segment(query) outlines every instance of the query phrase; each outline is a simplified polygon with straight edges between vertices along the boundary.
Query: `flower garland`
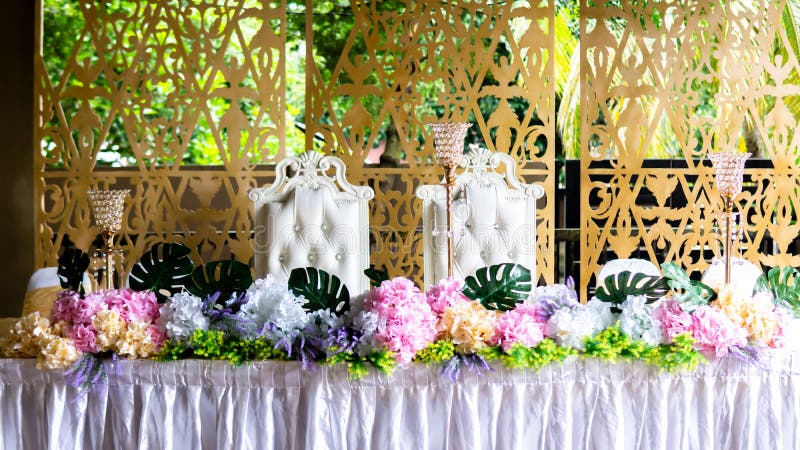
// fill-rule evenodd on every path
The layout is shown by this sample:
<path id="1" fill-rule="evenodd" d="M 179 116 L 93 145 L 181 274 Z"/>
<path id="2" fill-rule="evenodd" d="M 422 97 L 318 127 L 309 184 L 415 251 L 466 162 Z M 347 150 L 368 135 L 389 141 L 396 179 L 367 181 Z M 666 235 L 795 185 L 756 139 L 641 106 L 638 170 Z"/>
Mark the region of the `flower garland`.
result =
<path id="1" fill-rule="evenodd" d="M 777 306 L 770 293 L 762 291 L 749 296 L 723 289 L 712 303 L 692 299 L 684 309 L 683 297 L 670 294 L 654 303 L 644 295 L 632 295 L 614 304 L 594 298 L 585 304 L 579 303 L 573 284 L 536 287 L 523 302 L 506 311 L 490 310 L 481 301 L 465 297 L 463 280 L 446 279 L 423 293 L 407 278 L 386 279 L 366 294 L 350 299 L 349 309 L 338 315 L 329 309 L 311 309 L 309 301 L 293 291 L 285 281 L 271 276 L 253 282 L 246 291 L 230 293 L 224 299 L 219 292 L 203 298 L 187 292 L 177 292 L 160 305 L 153 292 L 122 289 L 80 295 L 69 290 L 59 293 L 49 318 L 36 313 L 21 318 L 1 344 L 7 357 L 36 357 L 39 369 L 66 369 L 74 387 L 85 390 L 107 378 L 101 357 L 154 358 L 164 361 L 193 357 L 228 361 L 236 365 L 256 360 L 299 360 L 310 370 L 315 364 L 345 365 L 353 378 L 363 377 L 371 366 L 389 375 L 398 364 L 417 363 L 441 365 L 443 374 L 455 380 L 462 369 L 486 372 L 495 361 L 514 369 L 539 369 L 573 355 L 615 361 L 620 359 L 637 360 L 671 371 L 692 369 L 704 360 L 732 355 L 756 362 L 759 349 L 782 347 L 796 331 L 792 313 Z"/>

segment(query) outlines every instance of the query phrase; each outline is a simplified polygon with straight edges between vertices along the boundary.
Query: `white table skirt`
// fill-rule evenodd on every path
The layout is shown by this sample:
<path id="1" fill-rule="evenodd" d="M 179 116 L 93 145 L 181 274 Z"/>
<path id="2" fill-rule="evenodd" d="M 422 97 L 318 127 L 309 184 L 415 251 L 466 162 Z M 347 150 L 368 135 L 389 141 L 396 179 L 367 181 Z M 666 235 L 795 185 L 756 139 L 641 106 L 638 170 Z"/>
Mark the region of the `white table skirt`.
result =
<path id="1" fill-rule="evenodd" d="M 345 369 L 318 367 L 314 373 L 301 370 L 299 363 L 261 362 L 237 368 L 225 362 L 191 360 L 168 363 L 148 361 L 122 361 L 119 374 L 112 373 L 107 387 L 75 401 L 60 372 L 38 371 L 33 360 L 0 360 L 0 447 L 7 449 L 83 448 L 226 449 L 230 448 L 289 449 L 563 449 L 800 449 L 800 354 L 776 354 L 769 359 L 769 371 L 728 359 L 700 366 L 696 371 L 671 374 L 637 363 L 610 364 L 594 360 L 576 359 L 535 372 L 500 368 L 480 378 L 468 372 L 456 384 L 439 375 L 439 369 L 415 365 L 399 368 L 391 378 L 372 372 L 360 381 L 349 380 Z"/>

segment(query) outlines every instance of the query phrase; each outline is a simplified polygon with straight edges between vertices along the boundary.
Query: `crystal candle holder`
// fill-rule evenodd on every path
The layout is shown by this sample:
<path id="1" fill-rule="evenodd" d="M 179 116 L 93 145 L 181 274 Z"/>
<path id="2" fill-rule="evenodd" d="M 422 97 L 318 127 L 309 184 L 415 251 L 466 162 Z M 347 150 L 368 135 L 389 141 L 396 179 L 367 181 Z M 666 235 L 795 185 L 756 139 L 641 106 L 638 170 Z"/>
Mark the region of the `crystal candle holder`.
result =
<path id="1" fill-rule="evenodd" d="M 115 256 L 118 252 L 114 246 L 114 236 L 121 229 L 125 200 L 131 190 L 125 189 L 121 190 L 89 190 L 88 193 L 94 212 L 95 222 L 100 229 L 105 241 L 105 247 L 102 252 L 105 264 L 105 289 L 114 289 L 113 277 L 114 279 L 114 262 Z"/>
<path id="2" fill-rule="evenodd" d="M 452 277 L 454 272 L 454 234 L 452 228 L 452 192 L 455 182 L 455 169 L 461 162 L 463 156 L 465 136 L 472 123 L 430 123 L 434 136 L 434 146 L 438 162 L 443 167 L 445 172 L 447 241 L 448 255 L 448 277 Z"/>
<path id="3" fill-rule="evenodd" d="M 743 227 L 739 223 L 739 232 L 734 231 L 737 221 L 733 209 L 733 199 L 742 191 L 744 168 L 746 160 L 752 154 L 748 153 L 718 152 L 709 155 L 715 170 L 715 181 L 717 189 L 723 199 L 724 207 L 723 219 L 720 224 L 723 230 L 725 270 L 725 284 L 730 285 L 731 259 L 731 250 L 734 244 L 734 238 L 737 242 L 741 239 L 737 236 L 743 233 Z"/>
<path id="4" fill-rule="evenodd" d="M 744 167 L 746 161 L 751 154 L 746 153 L 720 152 L 710 154 L 709 158 L 712 162 L 715 172 L 715 181 L 718 192 L 724 197 L 728 197 L 732 198 L 739 194 L 742 190 Z"/>

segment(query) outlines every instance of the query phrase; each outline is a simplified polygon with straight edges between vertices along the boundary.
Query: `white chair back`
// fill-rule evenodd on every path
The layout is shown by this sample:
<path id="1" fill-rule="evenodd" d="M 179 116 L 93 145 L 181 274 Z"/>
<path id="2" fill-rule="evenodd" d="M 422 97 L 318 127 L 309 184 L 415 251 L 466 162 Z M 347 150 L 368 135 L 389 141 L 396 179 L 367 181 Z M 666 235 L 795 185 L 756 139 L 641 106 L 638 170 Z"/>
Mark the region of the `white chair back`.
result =
<path id="1" fill-rule="evenodd" d="M 369 279 L 362 273 L 369 265 L 369 234 L 368 201 L 375 196 L 371 187 L 351 185 L 345 178 L 345 164 L 338 158 L 308 151 L 297 157 L 289 157 L 277 163 L 275 182 L 270 186 L 252 189 L 248 196 L 254 202 L 255 234 L 255 275 L 259 278 L 270 274 L 287 277 L 294 268 L 312 266 L 338 276 L 354 296 L 369 289 Z"/>
<path id="2" fill-rule="evenodd" d="M 454 276 L 462 279 L 473 274 L 481 267 L 508 262 L 518 263 L 530 269 L 536 280 L 536 200 L 544 195 L 544 190 L 540 185 L 522 183 L 516 175 L 516 163 L 508 154 L 493 152 L 473 144 L 461 163 L 463 170 L 457 177 L 453 194 L 453 225 L 455 241 L 454 254 Z M 447 276 L 446 191 L 443 184 L 418 186 L 416 195 L 423 203 L 424 282 L 426 287 L 436 283 Z M 502 164 L 504 171 L 498 170 Z"/>

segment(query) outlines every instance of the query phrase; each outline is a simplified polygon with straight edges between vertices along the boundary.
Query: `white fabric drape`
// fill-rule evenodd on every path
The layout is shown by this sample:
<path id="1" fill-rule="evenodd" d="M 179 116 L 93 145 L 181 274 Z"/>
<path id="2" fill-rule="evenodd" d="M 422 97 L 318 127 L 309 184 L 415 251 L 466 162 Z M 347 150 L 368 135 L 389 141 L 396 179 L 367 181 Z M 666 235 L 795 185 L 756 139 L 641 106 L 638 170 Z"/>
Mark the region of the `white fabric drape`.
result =
<path id="1" fill-rule="evenodd" d="M 111 371 L 108 386 L 75 401 L 60 372 L 38 371 L 33 360 L 0 360 L 0 447 L 7 449 L 159 448 L 168 449 L 445 449 L 795 449 L 800 448 L 800 354 L 775 354 L 768 358 L 769 371 L 728 359 L 702 365 L 694 372 L 664 373 L 639 363 L 611 364 L 595 360 L 574 359 L 536 372 L 498 368 L 480 378 L 468 372 L 456 384 L 439 375 L 439 369 L 416 365 L 399 368 L 391 378 L 372 372 L 360 381 L 349 380 L 345 369 L 319 367 L 313 372 L 302 371 L 298 362 L 261 362 L 236 368 L 225 362 L 189 360 L 167 363 L 148 361 L 122 361 L 118 373 Z"/>

